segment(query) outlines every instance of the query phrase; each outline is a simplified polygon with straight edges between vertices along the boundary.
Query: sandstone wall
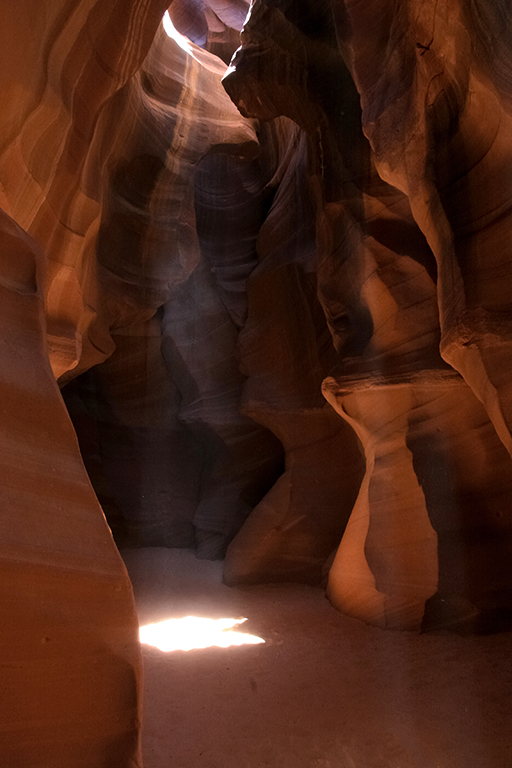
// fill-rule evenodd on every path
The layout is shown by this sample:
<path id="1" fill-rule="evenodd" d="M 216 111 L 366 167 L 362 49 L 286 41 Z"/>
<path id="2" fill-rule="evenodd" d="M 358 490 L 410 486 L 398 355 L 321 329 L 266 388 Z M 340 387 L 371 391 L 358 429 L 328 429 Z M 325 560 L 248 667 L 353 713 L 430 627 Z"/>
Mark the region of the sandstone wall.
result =
<path id="1" fill-rule="evenodd" d="M 509 13 L 504 2 L 325 0 L 254 0 L 231 66 L 221 83 L 247 11 L 246 0 L 174 0 L 164 26 L 165 0 L 76 0 L 46 4 L 2 3 L 0 155 L 2 321 L 0 367 L 2 394 L 2 603 L 6 620 L 1 634 L 6 721 L 0 753 L 7 765 L 54 766 L 57 753 L 68 765 L 138 765 L 138 655 L 131 588 L 97 498 L 119 544 L 195 547 L 199 557 L 225 557 L 225 580 L 232 584 L 286 579 L 326 585 L 329 598 L 342 611 L 384 627 L 492 630 L 511 612 L 510 303 L 510 66 Z M 62 387 L 95 497 L 56 381 Z"/>
<path id="2" fill-rule="evenodd" d="M 316 203 L 318 294 L 338 357 L 322 388 L 327 399 L 358 434 L 366 456 L 366 475 L 329 574 L 328 595 L 340 609 L 380 625 L 413 628 L 447 621 L 483 627 L 498 605 L 509 606 L 510 468 L 507 404 L 509 359 L 506 327 L 509 313 L 506 231 L 510 180 L 506 142 L 507 104 L 505 71 L 496 64 L 488 43 L 493 28 L 500 42 L 499 55 L 505 68 L 507 39 L 501 28 L 506 10 L 493 12 L 482 2 L 472 15 L 454 3 L 415 4 L 319 2 L 254 2 L 224 86 L 245 115 L 268 120 L 283 114 L 296 121 L 308 136 L 309 176 Z"/>

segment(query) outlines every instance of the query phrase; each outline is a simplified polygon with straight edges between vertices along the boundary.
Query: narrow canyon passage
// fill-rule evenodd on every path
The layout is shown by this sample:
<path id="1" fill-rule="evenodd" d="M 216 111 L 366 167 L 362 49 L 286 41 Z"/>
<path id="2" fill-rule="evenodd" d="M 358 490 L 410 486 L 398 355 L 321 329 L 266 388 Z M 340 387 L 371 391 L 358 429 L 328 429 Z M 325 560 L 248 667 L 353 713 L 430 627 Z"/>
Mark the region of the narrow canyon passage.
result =
<path id="1" fill-rule="evenodd" d="M 512 249 L 512 0 L 38 0 L 0 1 L 0 768 L 512 768 Z M 227 623 L 220 638 L 254 636 L 253 644 L 174 651 L 149 645 L 139 628 L 189 616 Z"/>
<path id="2" fill-rule="evenodd" d="M 165 653 L 143 644 L 144 675 L 143 750 L 145 768 L 403 768 L 509 768 L 512 764 L 512 745 L 510 737 L 511 686 L 510 633 L 466 637 L 447 632 L 419 634 L 374 628 L 340 614 L 331 607 L 320 589 L 299 585 L 264 585 L 233 589 L 221 584 L 222 563 L 196 560 L 192 551 L 158 548 L 122 551 L 131 577 L 141 625 L 189 615 L 213 618 L 248 617 L 239 630 L 262 637 L 264 644 Z"/>

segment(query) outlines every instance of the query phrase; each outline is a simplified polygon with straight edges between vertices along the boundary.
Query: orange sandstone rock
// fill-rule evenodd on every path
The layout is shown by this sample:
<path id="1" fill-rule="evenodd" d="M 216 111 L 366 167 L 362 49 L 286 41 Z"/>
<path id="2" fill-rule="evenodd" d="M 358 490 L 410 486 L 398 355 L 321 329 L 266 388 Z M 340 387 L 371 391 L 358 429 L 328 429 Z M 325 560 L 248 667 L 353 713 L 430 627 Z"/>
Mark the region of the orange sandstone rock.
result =
<path id="1" fill-rule="evenodd" d="M 324 393 L 338 413 L 354 427 L 366 451 L 367 471 L 329 577 L 329 598 L 343 610 L 382 626 L 415 628 L 435 622 L 436 601 L 467 606 L 447 620 L 469 622 L 507 599 L 512 574 L 508 566 L 511 526 L 508 510 L 510 464 L 497 438 L 509 446 L 506 428 L 508 380 L 507 304 L 505 282 L 498 284 L 498 274 L 506 280 L 506 259 L 499 247 L 484 258 L 493 236 L 507 227 L 507 151 L 500 125 L 506 126 L 504 86 L 471 85 L 470 73 L 482 78 L 482 64 L 471 65 L 471 39 L 475 44 L 484 20 L 497 26 L 499 14 L 482 16 L 476 26 L 449 2 L 427 5 L 360 2 L 319 3 L 255 0 L 242 35 L 242 43 L 224 83 L 244 114 L 269 120 L 282 113 L 295 120 L 309 135 L 309 174 L 317 205 L 317 259 L 318 293 L 339 359 L 324 385 Z M 476 208 L 459 191 L 479 176 L 481 184 L 472 186 Z M 471 317 L 482 325 L 468 336 L 463 331 Z M 461 435 L 478 433 L 479 440 L 468 446 Z M 485 182 L 493 188 L 489 197 L 482 193 Z M 465 381 L 446 363 L 451 363 L 465 376 Z M 478 495 L 479 504 L 471 503 L 471 493 Z M 484 410 L 467 384 L 484 403 Z M 470 228 L 481 233 L 471 239 Z"/>
<path id="2" fill-rule="evenodd" d="M 139 709 L 140 657 L 136 619 L 130 582 L 83 466 L 74 432 L 50 367 L 46 342 L 42 281 L 45 259 L 39 247 L 3 212 L 0 219 L 0 248 L 2 269 L 0 313 L 3 338 L 0 348 L 1 430 L 0 488 L 2 512 L 0 519 L 0 600 L 2 615 L 0 634 L 0 666 L 2 671 L 0 761 L 5 766 L 24 765 L 45 768 L 59 764 L 79 767 L 108 764 L 133 768 L 140 765 L 139 740 Z"/>

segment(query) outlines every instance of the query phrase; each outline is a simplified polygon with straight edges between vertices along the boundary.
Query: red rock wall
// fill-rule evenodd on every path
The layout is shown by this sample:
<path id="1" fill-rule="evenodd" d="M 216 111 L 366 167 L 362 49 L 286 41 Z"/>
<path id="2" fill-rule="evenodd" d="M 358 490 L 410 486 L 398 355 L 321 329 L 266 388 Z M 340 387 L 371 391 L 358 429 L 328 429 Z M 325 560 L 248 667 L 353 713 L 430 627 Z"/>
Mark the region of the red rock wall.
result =
<path id="1" fill-rule="evenodd" d="M 2 617 L 0 632 L 0 666 L 2 671 L 0 761 L 4 766 L 52 766 L 141 765 L 138 742 L 140 663 L 137 625 L 130 582 L 81 461 L 76 438 L 49 364 L 42 291 L 45 257 L 37 245 L 4 213 L 0 214 L 1 308 L 0 386 L 2 399 L 0 481 L 2 513 L 0 517 L 0 602 Z"/>
<path id="2" fill-rule="evenodd" d="M 138 646 L 130 585 L 89 482 L 55 380 L 62 386 L 90 477 L 119 543 L 196 547 L 199 557 L 225 557 L 225 580 L 231 584 L 278 580 L 326 581 L 329 598 L 342 611 L 382 626 L 413 629 L 450 625 L 488 631 L 511 602 L 509 330 L 509 14 L 501 2 L 409 2 L 255 0 L 225 85 L 239 112 L 220 86 L 226 63 L 234 49 L 247 2 L 172 2 L 170 17 L 186 38 L 169 37 L 160 23 L 167 3 L 76 0 L 47 7 L 25 0 L 3 5 L 0 132 L 2 338 L 0 372 L 3 397 L 2 530 L 2 661 L 8 678 L 0 708 L 8 714 L 0 754 L 6 765 L 75 766 L 138 765 Z"/>
<path id="3" fill-rule="evenodd" d="M 166 6 L 165 2 L 80 1 L 55 3 L 42 14 L 39 4 L 26 0 L 14 7 L 6 2 L 3 11 L 5 40 L 29 38 L 29 44 L 4 49 L 9 62 L 2 75 L 8 80 L 5 91 L 14 102 L 11 108 L 2 110 L 0 176 L 7 203 L 6 209 L 24 229 L 43 245 L 48 256 L 45 280 L 45 295 L 51 363 L 57 378 L 78 367 L 86 368 L 112 353 L 113 345 L 108 333 L 109 313 L 93 272 L 95 239 L 103 200 L 107 155 L 113 150 L 110 139 L 103 155 L 93 150 L 98 118 L 110 98 L 138 69 L 146 54 Z"/>
<path id="4" fill-rule="evenodd" d="M 95 2 L 91 0 L 42 4 L 25 0 L 1 5 L 1 57 L 0 172 L 2 213 L 0 234 L 2 339 L 0 353 L 0 372 L 2 395 L 0 485 L 2 499 L 0 572 L 2 616 L 0 663 L 2 668 L 0 762 L 4 766 L 140 766 L 139 719 L 140 648 L 130 582 L 84 468 L 73 429 L 54 378 L 81 365 L 88 366 L 112 353 L 113 345 L 105 318 L 97 319 L 102 301 L 90 255 L 102 203 L 102 177 L 88 174 L 87 161 L 99 113 L 110 97 L 140 66 L 165 9 L 165 3 Z"/>
<path id="5" fill-rule="evenodd" d="M 418 12 L 414 3 L 255 2 L 224 84 L 244 114 L 269 120 L 282 113 L 295 120 L 308 135 L 309 175 L 317 206 L 317 291 L 339 357 L 323 387 L 326 398 L 358 434 L 366 455 L 366 475 L 329 574 L 328 595 L 343 611 L 383 626 L 414 628 L 449 621 L 483 626 L 499 605 L 507 607 L 510 588 L 509 444 L 506 427 L 507 345 L 506 253 L 498 245 L 507 222 L 507 151 L 497 126 L 506 125 L 505 96 L 481 69 L 491 52 L 481 53 L 484 22 L 487 35 L 500 14 L 482 13 L 477 24 L 451 5 L 434 3 Z M 486 257 L 495 232 L 496 249 Z M 469 184 L 480 173 L 478 186 Z"/>
<path id="6" fill-rule="evenodd" d="M 510 48 L 508 12 L 503 4 L 484 1 L 475 3 L 433 2 L 425 4 L 337 3 L 333 7 L 339 14 L 339 41 L 361 97 L 363 129 L 370 142 L 376 167 L 380 176 L 407 194 L 415 220 L 425 236 L 436 260 L 441 355 L 462 377 L 483 404 L 499 438 L 510 453 L 509 381 L 510 259 L 506 242 L 510 219 L 510 159 L 509 122 L 510 86 L 508 77 Z M 505 461 L 485 458 L 502 452 L 490 427 L 485 426 L 486 438 L 470 443 L 472 416 L 482 407 L 475 400 L 470 412 L 463 413 L 472 397 L 461 390 L 450 411 L 460 410 L 461 420 L 469 430 L 466 448 L 459 458 L 460 436 L 455 447 L 451 437 L 454 424 L 437 428 L 445 443 L 443 465 L 451 467 L 456 479 L 453 488 L 464 494 L 459 514 L 461 522 L 460 537 L 464 553 L 453 574 L 465 570 L 466 588 L 458 591 L 485 609 L 510 589 L 508 492 L 510 471 Z M 474 486 L 470 469 L 476 463 L 487 471 L 479 475 L 479 513 L 473 517 L 471 498 L 464 489 Z M 446 524 L 432 508 L 424 472 L 416 468 L 432 523 L 439 533 Z M 481 565 L 479 577 L 472 568 L 486 549 L 496 568 Z M 499 481 L 493 471 L 500 463 L 504 467 Z M 438 551 L 440 564 L 445 544 L 440 541 Z M 484 422 L 483 413 L 478 418 L 480 435 Z M 409 447 L 417 442 L 410 434 Z M 502 500 L 495 506 L 496 491 Z"/>
<path id="7" fill-rule="evenodd" d="M 510 398 L 507 373 L 509 364 L 510 262 L 506 236 L 510 222 L 510 63 L 509 12 L 505 3 L 483 0 L 470 4 L 455 2 L 429 2 L 417 8 L 415 2 L 401 3 L 400 8 L 378 3 L 339 3 L 336 7 L 345 13 L 343 49 L 361 96 L 363 128 L 371 143 L 379 173 L 408 194 L 416 221 L 429 241 L 438 266 L 438 293 L 442 334 L 441 353 L 466 379 L 486 408 L 502 441 L 510 451 Z M 394 49 L 392 65 L 383 72 L 382 63 Z M 366 22 L 370 15 L 375 21 L 370 32 Z"/>

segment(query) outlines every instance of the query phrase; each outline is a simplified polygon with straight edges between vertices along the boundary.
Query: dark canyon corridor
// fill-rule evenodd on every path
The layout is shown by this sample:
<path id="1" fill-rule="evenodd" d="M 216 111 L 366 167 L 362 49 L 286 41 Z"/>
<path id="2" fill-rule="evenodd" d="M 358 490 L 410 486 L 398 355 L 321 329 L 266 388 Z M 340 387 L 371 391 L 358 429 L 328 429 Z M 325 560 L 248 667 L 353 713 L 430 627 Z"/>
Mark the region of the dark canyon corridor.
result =
<path id="1" fill-rule="evenodd" d="M 512 768 L 512 308 L 512 10 L 505 0 L 0 0 L 0 672 L 0 768 Z M 186 639 L 195 627 L 203 639 Z"/>

